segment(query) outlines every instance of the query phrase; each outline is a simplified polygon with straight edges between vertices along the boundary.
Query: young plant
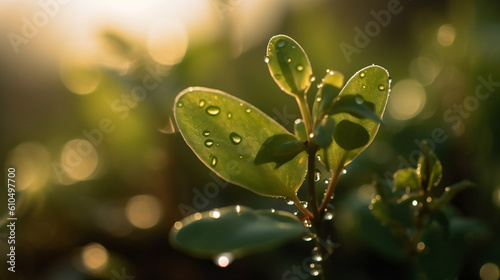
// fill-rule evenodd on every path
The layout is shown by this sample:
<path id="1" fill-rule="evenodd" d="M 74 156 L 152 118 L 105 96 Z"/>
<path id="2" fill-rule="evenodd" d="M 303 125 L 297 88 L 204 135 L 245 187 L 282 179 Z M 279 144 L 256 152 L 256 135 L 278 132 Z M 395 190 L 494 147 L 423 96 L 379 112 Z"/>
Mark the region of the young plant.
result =
<path id="1" fill-rule="evenodd" d="M 179 130 L 186 142 L 201 161 L 211 170 L 227 181 L 263 196 L 284 198 L 293 203 L 300 212 L 300 218 L 287 212 L 270 210 L 257 210 L 237 205 L 194 214 L 174 224 L 170 237 L 173 246 L 198 257 L 229 259 L 272 248 L 292 239 L 301 237 L 308 231 L 317 244 L 317 263 L 312 264 L 312 275 L 322 274 L 323 279 L 329 278 L 327 269 L 322 263 L 332 252 L 325 229 L 324 222 L 333 216 L 329 207 L 337 182 L 345 167 L 361 153 L 373 140 L 380 126 L 390 91 L 389 73 L 382 67 L 374 65 L 363 68 L 355 74 L 344 84 L 344 75 L 329 69 L 318 86 L 311 111 L 307 98 L 314 76 L 307 56 L 301 46 L 290 37 L 278 34 L 269 41 L 265 61 L 273 78 L 282 91 L 296 99 L 302 118 L 295 121 L 295 133 L 291 133 L 251 104 L 217 90 L 198 87 L 191 87 L 181 92 L 175 100 L 174 114 Z M 332 172 L 325 194 L 318 196 L 314 186 L 318 158 Z M 302 203 L 297 194 L 306 177 L 308 192 L 307 203 Z"/>

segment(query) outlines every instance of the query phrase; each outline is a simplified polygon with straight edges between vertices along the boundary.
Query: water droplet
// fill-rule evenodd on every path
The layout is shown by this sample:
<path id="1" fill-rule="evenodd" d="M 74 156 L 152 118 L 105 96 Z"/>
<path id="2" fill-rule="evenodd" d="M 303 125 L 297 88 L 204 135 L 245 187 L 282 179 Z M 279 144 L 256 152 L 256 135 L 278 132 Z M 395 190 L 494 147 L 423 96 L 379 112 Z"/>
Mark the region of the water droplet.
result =
<path id="1" fill-rule="evenodd" d="M 359 75 L 360 78 L 364 78 L 366 75 L 366 73 L 365 72 L 361 72 Z"/>
<path id="2" fill-rule="evenodd" d="M 317 97 L 316 100 L 316 102 L 319 102 L 323 99 L 321 97 Z"/>
<path id="3" fill-rule="evenodd" d="M 264 59 L 265 63 L 269 63 L 270 59 L 269 56 L 266 56 Z"/>
<path id="4" fill-rule="evenodd" d="M 207 147 L 212 147 L 214 143 L 215 142 L 211 139 L 207 139 L 206 141 L 205 139 L 204 145 Z"/>
<path id="5" fill-rule="evenodd" d="M 307 242 L 311 241 L 312 239 L 316 238 L 316 234 L 312 233 L 312 232 L 308 230 L 304 232 L 302 236 L 302 239 Z"/>
<path id="6" fill-rule="evenodd" d="M 311 228 L 312 226 L 312 222 L 308 219 L 307 219 L 303 221 L 304 226 L 308 228 Z"/>
<path id="7" fill-rule="evenodd" d="M 242 139 L 242 137 L 238 134 L 234 132 L 232 132 L 231 134 L 230 132 L 229 138 L 232 143 L 236 145 L 240 143 L 241 143 Z"/>
<path id="8" fill-rule="evenodd" d="M 315 76 L 311 75 L 310 77 L 310 81 L 313 82 L 316 80 Z"/>
<path id="9" fill-rule="evenodd" d="M 274 73 L 274 78 L 279 80 L 280 78 L 281 80 L 282 76 L 280 73 L 276 73 L 275 75 Z"/>
<path id="10" fill-rule="evenodd" d="M 289 58 L 287 60 L 288 63 L 291 63 L 292 60 Z"/>
<path id="11" fill-rule="evenodd" d="M 182 102 L 178 102 L 177 105 L 177 107 L 183 107 L 183 103 Z"/>
<path id="12" fill-rule="evenodd" d="M 322 88 L 324 84 L 322 83 L 318 84 L 317 87 L 318 89 Z"/>
<path id="13" fill-rule="evenodd" d="M 321 162 L 321 157 L 322 156 L 318 155 L 316 156 L 317 160 L 320 160 Z"/>
<path id="14" fill-rule="evenodd" d="M 299 64 L 299 66 L 298 64 L 296 68 L 297 70 L 298 71 L 303 71 L 304 67 L 303 66 Z"/>
<path id="15" fill-rule="evenodd" d="M 209 115 L 214 116 L 218 115 L 220 112 L 220 108 L 216 106 L 208 106 L 206 110 L 206 111 Z"/>
<path id="16" fill-rule="evenodd" d="M 230 111 L 227 115 L 228 118 L 232 118 L 232 114 Z"/>
<path id="17" fill-rule="evenodd" d="M 363 104 L 364 103 L 364 99 L 363 96 L 359 95 L 356 95 L 355 98 L 355 102 L 359 105 Z"/>
<path id="18" fill-rule="evenodd" d="M 293 214 L 293 215 L 298 216 L 299 212 L 298 211 L 294 211 Z"/>
<path id="19" fill-rule="evenodd" d="M 333 209 L 325 209 L 324 219 L 327 220 L 332 220 L 334 216 L 334 214 Z"/>
<path id="20" fill-rule="evenodd" d="M 315 263 L 311 263 L 309 269 L 309 271 L 310 275 L 314 276 L 318 276 L 320 274 L 321 270 L 321 266 L 319 264 Z"/>
<path id="21" fill-rule="evenodd" d="M 291 45 L 291 48 L 294 49 L 296 48 L 296 45 Z"/>
<path id="22" fill-rule="evenodd" d="M 316 246 L 312 249 L 311 254 L 312 259 L 318 262 L 322 261 L 323 257 L 322 258 L 321 250 Z"/>
<path id="23" fill-rule="evenodd" d="M 329 184 L 330 183 L 329 179 L 325 179 L 324 182 L 325 184 Z"/>
<path id="24" fill-rule="evenodd" d="M 300 204 L 305 208 L 309 207 L 308 206 L 308 202 L 306 201 L 301 201 Z"/>
<path id="25" fill-rule="evenodd" d="M 317 182 L 321 179 L 321 172 L 317 169 L 316 168 L 314 175 L 314 181 Z"/>
<path id="26" fill-rule="evenodd" d="M 380 91 L 384 91 L 385 90 L 385 86 L 381 84 L 378 86 L 378 90 Z"/>
<path id="27" fill-rule="evenodd" d="M 202 133 L 203 136 L 208 137 L 210 135 L 210 131 L 208 130 L 204 130 Z"/>
<path id="28" fill-rule="evenodd" d="M 286 44 L 286 41 L 285 40 L 281 40 L 277 42 L 277 46 L 281 48 L 282 46 L 283 48 Z"/>
<path id="29" fill-rule="evenodd" d="M 345 170 L 344 168 L 342 171 L 342 174 L 346 174 L 347 172 L 346 168 Z"/>
<path id="30" fill-rule="evenodd" d="M 362 89 L 366 89 L 366 85 L 362 85 Z"/>
<path id="31" fill-rule="evenodd" d="M 214 263 L 220 267 L 224 268 L 228 266 L 234 259 L 234 258 L 233 254 L 229 253 L 224 253 L 217 255 L 214 259 Z"/>
<path id="32" fill-rule="evenodd" d="M 246 113 L 250 113 L 251 111 L 250 107 L 249 109 L 248 107 L 245 111 Z"/>
<path id="33" fill-rule="evenodd" d="M 413 206 L 417 206 L 418 205 L 418 201 L 417 200 L 413 200 L 412 203 Z"/>
<path id="34" fill-rule="evenodd" d="M 294 205 L 294 201 L 287 199 L 286 200 L 286 204 L 292 206 L 290 205 Z"/>
<path id="35" fill-rule="evenodd" d="M 206 103 L 205 100 L 201 99 L 199 102 L 199 106 L 200 108 L 204 107 Z"/>
<path id="36" fill-rule="evenodd" d="M 209 212 L 209 216 L 214 219 L 219 219 L 221 216 L 221 214 L 219 210 L 217 209 L 215 209 Z"/>
<path id="37" fill-rule="evenodd" d="M 392 82 L 392 78 L 390 77 L 388 77 L 387 83 L 390 85 Z"/>
<path id="38" fill-rule="evenodd" d="M 218 159 L 216 156 L 211 156 L 210 159 L 210 164 L 213 168 L 214 167 L 217 165 Z"/>
<path id="39" fill-rule="evenodd" d="M 269 209 L 271 210 L 271 213 L 275 213 L 276 210 L 273 208 Z"/>

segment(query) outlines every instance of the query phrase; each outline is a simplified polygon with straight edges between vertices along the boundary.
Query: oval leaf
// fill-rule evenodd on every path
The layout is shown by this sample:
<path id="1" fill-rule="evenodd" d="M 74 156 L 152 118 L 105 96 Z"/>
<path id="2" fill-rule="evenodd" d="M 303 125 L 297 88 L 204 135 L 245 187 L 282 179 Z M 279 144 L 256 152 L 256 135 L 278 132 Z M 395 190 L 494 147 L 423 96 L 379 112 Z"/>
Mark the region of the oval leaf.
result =
<path id="1" fill-rule="evenodd" d="M 408 169 L 403 169 L 399 170 L 395 173 L 394 174 L 394 181 L 393 192 L 402 189 L 400 190 L 404 190 L 408 187 L 410 191 L 416 191 L 420 190 L 420 179 L 418 174 L 416 170 L 412 168 L 406 168 Z"/>
<path id="2" fill-rule="evenodd" d="M 281 89 L 288 94 L 293 96 L 302 95 L 308 90 L 311 84 L 312 70 L 309 60 L 305 52 L 299 44 L 291 38 L 285 35 L 276 35 L 269 40 L 267 51 L 266 62 L 272 77 Z"/>
<path id="3" fill-rule="evenodd" d="M 294 238 L 298 238 L 303 234 L 304 230 L 302 222 L 295 216 L 287 212 L 282 211 L 260 210 L 254 210 L 250 208 L 241 206 L 230 206 L 219 209 L 194 214 L 174 224 L 170 234 L 170 241 L 172 245 L 178 249 L 199 257 L 204 257 L 211 258 L 222 253 L 230 253 L 237 257 L 240 257 L 250 253 L 268 250 Z"/>
<path id="4" fill-rule="evenodd" d="M 266 140 L 275 135 L 288 135 L 290 139 L 298 140 L 294 136 L 272 119 L 250 104 L 244 101 L 217 90 L 197 87 L 186 89 L 177 96 L 174 111 L 175 118 L 180 131 L 186 142 L 202 162 L 214 172 L 227 181 L 245 188 L 263 196 L 282 197 L 292 198 L 302 183 L 305 176 L 307 161 L 305 152 L 300 153 L 292 159 L 275 168 L 275 163 L 256 164 L 255 161 L 258 153 Z"/>
<path id="5" fill-rule="evenodd" d="M 363 98 L 363 102 L 368 102 L 373 104 L 373 112 L 382 120 L 389 94 L 390 82 L 389 73 L 383 68 L 379 66 L 373 65 L 362 69 L 351 77 L 339 94 L 339 98 L 349 95 Z M 335 138 L 331 145 L 325 150 L 325 154 L 322 158 L 327 161 L 325 164 L 333 170 L 341 170 L 342 165 L 347 165 L 365 149 L 373 140 L 379 128 L 380 124 L 368 118 L 362 119 L 357 118 L 348 113 L 340 113 L 332 116 L 338 125 L 342 120 L 346 120 L 363 127 L 366 133 L 360 133 L 360 136 L 365 138 L 360 139 L 354 144 L 346 146 L 346 142 L 338 143 L 337 140 L 345 140 L 344 136 Z M 338 126 L 334 131 L 340 136 Z M 344 149 L 340 144 L 353 149 Z"/>

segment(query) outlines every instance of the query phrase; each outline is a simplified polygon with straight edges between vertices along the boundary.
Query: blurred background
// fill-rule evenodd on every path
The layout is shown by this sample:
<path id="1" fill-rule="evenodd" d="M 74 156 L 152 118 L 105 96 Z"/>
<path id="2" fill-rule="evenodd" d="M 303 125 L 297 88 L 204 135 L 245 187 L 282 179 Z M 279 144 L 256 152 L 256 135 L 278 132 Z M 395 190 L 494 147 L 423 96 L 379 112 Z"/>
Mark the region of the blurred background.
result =
<path id="1" fill-rule="evenodd" d="M 479 223 L 482 230 L 465 228 L 464 238 L 437 255 L 443 270 L 452 269 L 453 279 L 498 279 L 500 262 L 500 112 L 500 17 L 500 4 L 494 1 L 326 0 L 299 1 L 229 0 L 114 0 L 102 1 L 24 0 L 18 1 L 0 0 L 0 152 L 5 183 L 9 166 L 16 168 L 16 273 L 7 272 L 8 232 L 6 225 L 7 185 L 2 186 L 0 194 L 2 222 L 0 241 L 0 279 L 308 279 L 307 272 L 285 273 L 301 265 L 313 245 L 299 240 L 272 251 L 229 262 L 218 260 L 199 260 L 175 251 L 168 243 L 168 232 L 176 221 L 191 213 L 229 205 L 241 204 L 254 208 L 294 209 L 280 199 L 263 198 L 243 189 L 223 183 L 201 163 L 175 130 L 172 109 L 175 96 L 188 86 L 201 86 L 219 89 L 252 103 L 291 131 L 299 113 L 294 100 L 280 91 L 270 76 L 264 59 L 267 42 L 274 34 L 287 34 L 300 43 L 307 53 L 318 82 L 329 68 L 349 77 L 364 66 L 380 64 L 392 74 L 392 92 L 384 119 L 388 125 L 382 127 L 372 145 L 348 167 L 340 182 L 333 204 L 336 210 L 333 221 L 338 247 L 331 258 L 338 279 L 409 279 L 407 265 L 388 253 L 377 230 L 367 206 L 375 193 L 370 184 L 375 177 L 386 179 L 399 168 L 415 166 L 421 140 L 428 140 L 443 164 L 445 186 L 468 178 L 478 185 L 457 195 L 451 204 L 456 212 Z"/>

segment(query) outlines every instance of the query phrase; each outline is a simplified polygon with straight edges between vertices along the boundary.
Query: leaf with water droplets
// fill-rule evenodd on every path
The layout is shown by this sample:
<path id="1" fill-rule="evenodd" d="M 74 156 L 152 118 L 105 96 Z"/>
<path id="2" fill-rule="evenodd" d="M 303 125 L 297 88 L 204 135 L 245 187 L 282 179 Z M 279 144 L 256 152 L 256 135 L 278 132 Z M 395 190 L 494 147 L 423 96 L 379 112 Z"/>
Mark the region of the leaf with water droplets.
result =
<path id="1" fill-rule="evenodd" d="M 222 253 L 232 253 L 236 258 L 252 253 L 269 250 L 290 240 L 301 237 L 305 230 L 301 221 L 290 213 L 282 211 L 256 210 L 242 206 L 230 206 L 222 208 L 194 214 L 176 223 L 170 233 L 170 242 L 174 247 L 197 257 L 212 258 Z"/>
<path id="2" fill-rule="evenodd" d="M 281 89 L 288 94 L 293 96 L 305 94 L 309 88 L 311 84 L 312 69 L 308 58 L 305 52 L 299 44 L 291 38 L 285 35 L 276 35 L 269 40 L 267 51 L 266 62 L 272 77 Z"/>
<path id="3" fill-rule="evenodd" d="M 354 116 L 350 113 L 345 112 L 336 114 L 332 116 L 337 124 L 334 134 L 334 140 L 328 148 L 323 150 L 323 163 L 333 170 L 339 170 L 344 166 L 348 164 L 362 152 L 373 140 L 378 131 L 380 124 L 368 118 L 361 119 Z M 371 104 L 373 113 L 380 119 L 382 119 L 386 106 L 389 95 L 390 81 L 388 71 L 379 66 L 373 65 L 362 69 L 352 76 L 340 92 L 338 98 L 341 99 L 351 95 L 349 98 L 356 102 L 356 97 L 362 97 L 364 103 Z M 338 127 L 342 121 L 346 121 L 342 130 Z M 384 85 L 384 89 L 380 90 L 378 85 Z M 349 143 L 352 139 L 356 143 Z"/>
<path id="4" fill-rule="evenodd" d="M 306 173 L 307 159 L 304 150 L 296 150 L 302 145 L 295 137 L 272 119 L 250 104 L 217 90 L 196 87 L 185 90 L 176 97 L 176 104 L 182 103 L 183 107 L 174 106 L 174 114 L 179 130 L 187 143 L 202 162 L 214 172 L 227 181 L 240 186 L 264 196 L 292 198 L 302 183 Z M 287 140 L 290 144 L 272 152 L 274 157 L 281 157 L 280 159 L 262 162 L 257 159 L 258 155 L 267 139 L 278 135 L 286 135 Z M 296 151 L 292 158 L 289 154 L 289 149 Z M 204 107 L 199 107 L 200 100 L 204 101 Z M 277 167 L 273 162 L 279 163 Z"/>
<path id="5" fill-rule="evenodd" d="M 315 128 L 313 134 L 312 141 L 313 141 L 321 147 L 324 148 L 328 147 L 332 142 L 333 132 L 335 128 L 335 120 L 331 117 L 325 117 Z"/>
<path id="6" fill-rule="evenodd" d="M 325 114 L 325 110 L 331 106 L 334 99 L 339 93 L 344 81 L 344 77 L 341 73 L 331 70 L 327 70 L 327 74 L 322 80 L 318 87 L 319 87 L 315 99 L 312 112 L 315 119 L 321 119 L 324 114 Z"/>

